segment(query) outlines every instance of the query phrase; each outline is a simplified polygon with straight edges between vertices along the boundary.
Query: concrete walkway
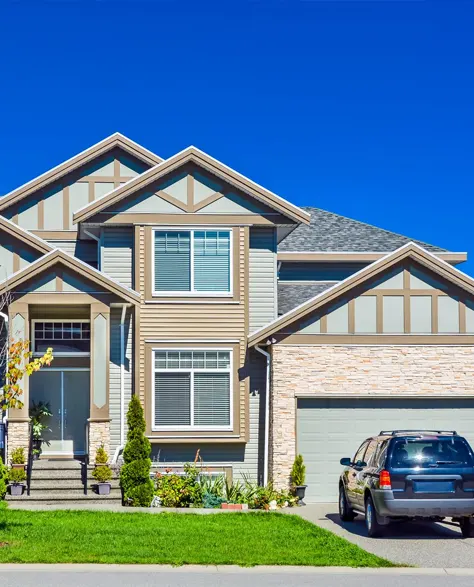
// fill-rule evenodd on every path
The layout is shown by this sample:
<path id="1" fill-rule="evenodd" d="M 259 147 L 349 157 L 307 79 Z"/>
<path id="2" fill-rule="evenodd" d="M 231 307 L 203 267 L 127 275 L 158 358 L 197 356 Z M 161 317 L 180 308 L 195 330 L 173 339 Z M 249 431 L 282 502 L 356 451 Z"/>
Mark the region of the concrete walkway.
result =
<path id="1" fill-rule="evenodd" d="M 311 522 L 336 534 L 358 545 L 367 551 L 387 559 L 393 562 L 427 568 L 445 568 L 449 569 L 462 568 L 474 568 L 474 538 L 462 539 L 460 530 L 458 525 L 441 523 L 396 523 L 390 526 L 382 538 L 373 539 L 367 536 L 363 517 L 356 517 L 354 522 L 343 523 L 339 519 L 337 511 L 337 504 L 313 504 L 302 507 L 283 510 L 286 514 L 296 514 Z"/>

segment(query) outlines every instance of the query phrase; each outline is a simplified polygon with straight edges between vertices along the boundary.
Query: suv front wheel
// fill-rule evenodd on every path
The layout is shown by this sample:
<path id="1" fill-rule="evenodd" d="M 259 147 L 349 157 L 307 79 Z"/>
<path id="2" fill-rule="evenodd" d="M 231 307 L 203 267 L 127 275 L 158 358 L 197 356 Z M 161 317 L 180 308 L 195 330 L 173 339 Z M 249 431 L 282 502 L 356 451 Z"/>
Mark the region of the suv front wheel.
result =
<path id="1" fill-rule="evenodd" d="M 473 519 L 470 517 L 463 517 L 460 521 L 460 526 L 463 538 L 469 538 L 474 537 L 474 528 Z"/>
<path id="2" fill-rule="evenodd" d="M 356 515 L 349 505 L 345 492 L 344 487 L 340 484 L 339 493 L 339 514 L 341 521 L 353 521 Z"/>
<path id="3" fill-rule="evenodd" d="M 368 495 L 365 502 L 365 519 L 367 531 L 369 537 L 379 537 L 382 532 L 382 527 L 379 523 L 377 519 L 377 513 L 371 496 Z"/>

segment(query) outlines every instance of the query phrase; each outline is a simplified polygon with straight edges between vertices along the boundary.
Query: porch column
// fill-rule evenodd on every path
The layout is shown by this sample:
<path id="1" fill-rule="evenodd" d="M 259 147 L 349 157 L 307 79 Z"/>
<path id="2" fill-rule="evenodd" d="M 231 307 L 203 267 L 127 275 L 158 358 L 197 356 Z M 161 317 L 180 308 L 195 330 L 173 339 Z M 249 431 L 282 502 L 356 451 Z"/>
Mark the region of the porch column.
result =
<path id="1" fill-rule="evenodd" d="M 19 447 L 23 447 L 27 455 L 29 444 L 29 377 L 25 375 L 19 383 L 23 391 L 21 400 L 25 405 L 21 408 L 10 409 L 8 417 L 8 430 L 7 461 L 9 463 L 12 451 Z M 29 340 L 29 318 L 28 303 L 12 302 L 9 308 L 9 344 L 16 342 Z"/>
<path id="2" fill-rule="evenodd" d="M 97 449 L 103 444 L 110 457 L 110 424 L 109 401 L 110 327 L 110 308 L 103 303 L 93 303 L 91 307 L 91 344 L 90 367 L 90 407 L 89 430 L 89 459 L 92 464 L 95 460 Z"/>

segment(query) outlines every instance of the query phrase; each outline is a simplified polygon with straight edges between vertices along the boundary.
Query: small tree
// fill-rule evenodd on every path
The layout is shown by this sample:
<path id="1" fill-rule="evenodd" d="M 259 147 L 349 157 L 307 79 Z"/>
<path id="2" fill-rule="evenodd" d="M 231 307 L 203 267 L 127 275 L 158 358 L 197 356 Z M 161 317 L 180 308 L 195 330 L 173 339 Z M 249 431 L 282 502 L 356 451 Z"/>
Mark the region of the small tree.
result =
<path id="1" fill-rule="evenodd" d="M 3 464 L 3 460 L 0 456 L 0 500 L 3 500 L 5 496 L 7 490 L 8 478 L 8 468 Z"/>
<path id="2" fill-rule="evenodd" d="M 304 464 L 302 455 L 300 454 L 295 457 L 291 473 L 292 484 L 297 487 L 300 486 L 304 486 L 305 482 L 306 472 L 306 468 Z"/>
<path id="3" fill-rule="evenodd" d="M 149 440 L 145 436 L 146 423 L 144 418 L 143 409 L 137 396 L 133 396 L 130 402 L 127 417 L 128 430 L 127 441 L 123 454 L 124 464 L 121 469 L 120 476 L 120 482 L 123 493 L 124 502 L 129 502 L 136 507 L 140 506 L 149 507 L 153 498 L 154 490 L 154 486 L 150 477 L 151 461 L 150 457 L 151 447 Z"/>

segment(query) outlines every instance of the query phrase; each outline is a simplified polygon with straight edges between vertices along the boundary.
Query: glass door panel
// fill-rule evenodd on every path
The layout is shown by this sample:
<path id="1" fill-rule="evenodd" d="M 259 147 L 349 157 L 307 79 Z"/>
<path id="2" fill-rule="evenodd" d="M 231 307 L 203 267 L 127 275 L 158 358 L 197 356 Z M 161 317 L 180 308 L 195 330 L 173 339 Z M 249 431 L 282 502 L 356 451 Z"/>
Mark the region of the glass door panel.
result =
<path id="1" fill-rule="evenodd" d="M 30 390 L 30 408 L 33 402 L 37 404 L 41 402 L 47 404 L 52 414 L 48 421 L 45 421 L 51 431 L 44 431 L 43 437 L 46 442 L 43 448 L 43 452 L 58 452 L 62 450 L 62 408 L 61 393 L 62 387 L 61 383 L 62 373 L 59 371 L 51 371 L 46 370 L 33 373 L 29 380 Z"/>
<path id="2" fill-rule="evenodd" d="M 63 371 L 63 378 L 64 399 L 63 420 L 63 436 L 65 447 L 75 454 L 85 454 L 86 450 L 86 426 L 90 411 L 90 371 Z"/>

